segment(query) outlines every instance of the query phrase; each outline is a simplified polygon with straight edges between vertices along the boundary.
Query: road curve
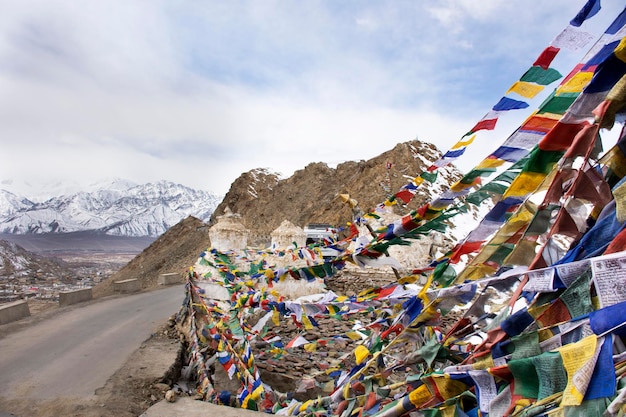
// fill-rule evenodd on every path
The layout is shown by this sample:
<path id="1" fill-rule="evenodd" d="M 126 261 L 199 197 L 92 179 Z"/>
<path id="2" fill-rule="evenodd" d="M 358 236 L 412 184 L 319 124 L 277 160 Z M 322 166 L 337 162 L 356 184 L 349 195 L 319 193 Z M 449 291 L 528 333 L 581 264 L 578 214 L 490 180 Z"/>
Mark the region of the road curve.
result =
<path id="1" fill-rule="evenodd" d="M 39 400 L 63 397 L 77 397 L 88 398 L 95 395 L 95 390 L 105 384 L 108 379 L 165 319 L 178 311 L 184 298 L 184 286 L 177 285 L 153 291 L 98 301 L 68 310 L 0 339 L 0 398 L 30 398 Z"/>

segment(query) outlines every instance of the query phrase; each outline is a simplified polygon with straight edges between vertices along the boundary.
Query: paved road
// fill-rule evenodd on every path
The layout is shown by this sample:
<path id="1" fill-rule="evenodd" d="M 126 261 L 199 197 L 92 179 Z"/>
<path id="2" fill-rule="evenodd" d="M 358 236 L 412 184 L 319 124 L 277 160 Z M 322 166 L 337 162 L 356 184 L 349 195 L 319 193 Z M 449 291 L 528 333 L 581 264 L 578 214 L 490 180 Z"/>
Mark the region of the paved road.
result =
<path id="1" fill-rule="evenodd" d="M 44 399 L 63 397 L 92 397 L 96 389 L 103 386 L 108 379 L 166 318 L 177 312 L 183 301 L 184 287 L 178 285 L 154 291 L 124 297 L 108 299 L 76 307 L 0 339 L 0 397 Z"/>

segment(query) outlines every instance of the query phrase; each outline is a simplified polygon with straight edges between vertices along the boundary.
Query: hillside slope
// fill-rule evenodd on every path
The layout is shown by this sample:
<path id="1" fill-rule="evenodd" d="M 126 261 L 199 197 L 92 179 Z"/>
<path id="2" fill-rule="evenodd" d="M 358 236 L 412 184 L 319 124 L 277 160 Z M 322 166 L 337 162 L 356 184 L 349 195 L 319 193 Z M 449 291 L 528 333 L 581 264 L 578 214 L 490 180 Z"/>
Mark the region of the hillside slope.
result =
<path id="1" fill-rule="evenodd" d="M 0 281 L 5 282 L 10 282 L 15 279 L 23 278 L 32 283 L 45 282 L 50 279 L 59 280 L 69 280 L 72 274 L 69 265 L 61 259 L 39 255 L 32 252 L 28 251 L 19 245 L 5 240 L 0 240 Z"/>
<path id="2" fill-rule="evenodd" d="M 195 263 L 200 253 L 209 246 L 208 229 L 207 225 L 197 218 L 190 216 L 173 226 L 116 273 L 107 280 L 93 288 L 94 297 L 101 297 L 113 294 L 113 282 L 128 279 L 139 279 L 142 289 L 152 289 L 157 287 L 159 275 L 165 273 L 181 273 L 181 283 L 184 282 L 184 272 Z"/>

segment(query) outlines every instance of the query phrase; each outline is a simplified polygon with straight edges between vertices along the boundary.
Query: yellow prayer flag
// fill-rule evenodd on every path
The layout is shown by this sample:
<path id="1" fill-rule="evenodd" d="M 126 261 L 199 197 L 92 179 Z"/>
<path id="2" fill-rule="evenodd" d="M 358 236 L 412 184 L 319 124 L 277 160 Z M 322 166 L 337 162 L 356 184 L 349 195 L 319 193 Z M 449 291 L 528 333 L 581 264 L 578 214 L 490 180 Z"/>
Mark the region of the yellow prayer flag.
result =
<path id="1" fill-rule="evenodd" d="M 469 145 L 475 140 L 476 136 L 475 134 L 466 140 L 460 140 L 454 145 L 450 148 L 452 150 L 457 149 L 468 146 Z"/>
<path id="2" fill-rule="evenodd" d="M 310 330 L 314 329 L 314 327 L 308 317 L 304 314 L 302 316 L 302 322 L 306 330 Z"/>
<path id="3" fill-rule="evenodd" d="M 311 342 L 313 343 L 308 343 L 304 345 L 303 346 L 304 350 L 308 352 L 315 352 L 317 349 L 317 342 Z"/>
<path id="4" fill-rule="evenodd" d="M 535 241 L 529 240 L 520 240 L 515 246 L 512 252 L 504 259 L 503 264 L 506 265 L 529 265 L 536 256 L 536 248 L 539 244 Z"/>
<path id="5" fill-rule="evenodd" d="M 491 353 L 482 356 L 477 359 L 472 365 L 473 369 L 478 370 L 483 370 L 494 367 L 495 365 Z"/>
<path id="6" fill-rule="evenodd" d="M 368 357 L 370 353 L 368 349 L 364 346 L 362 345 L 358 345 L 354 351 L 355 356 L 356 360 L 356 364 L 359 365 Z"/>
<path id="7" fill-rule="evenodd" d="M 480 177 L 476 177 L 472 183 L 468 184 L 458 181 L 450 186 L 450 191 L 456 192 L 460 192 L 466 189 L 468 189 L 478 184 L 480 180 Z"/>
<path id="8" fill-rule="evenodd" d="M 432 379 L 436 386 L 439 393 L 444 400 L 457 396 L 467 390 L 467 385 L 460 381 L 455 379 L 451 379 L 446 373 L 441 375 L 432 375 Z"/>
<path id="9" fill-rule="evenodd" d="M 534 306 L 528 308 L 528 312 L 532 317 L 536 319 L 537 318 L 548 309 L 551 305 L 550 303 Z"/>
<path id="10" fill-rule="evenodd" d="M 346 336 L 355 341 L 362 340 L 361 333 L 354 331 L 350 331 L 346 333 Z"/>
<path id="11" fill-rule="evenodd" d="M 556 93 L 576 93 L 581 92 L 590 81 L 593 75 L 593 72 L 579 72 L 575 75 L 564 84 L 558 87 Z"/>
<path id="12" fill-rule="evenodd" d="M 278 310 L 274 310 L 272 313 L 272 321 L 275 326 L 280 326 L 280 314 Z"/>
<path id="13" fill-rule="evenodd" d="M 616 57 L 624 62 L 626 62 L 626 38 L 622 38 L 622 39 L 616 48 L 615 47 L 614 53 Z"/>
<path id="14" fill-rule="evenodd" d="M 351 385 L 349 379 L 348 381 L 344 383 L 344 386 L 342 390 L 343 395 L 344 399 L 348 399 L 350 396 L 350 389 Z"/>
<path id="15" fill-rule="evenodd" d="M 463 283 L 466 281 L 474 281 L 482 278 L 489 275 L 493 275 L 496 271 L 496 268 L 492 266 L 481 264 L 477 265 L 468 265 L 457 277 L 454 282 L 455 286 Z"/>
<path id="16" fill-rule="evenodd" d="M 533 98 L 543 90 L 544 86 L 529 82 L 521 81 L 517 81 L 512 85 L 506 93 L 514 92 L 524 97 L 529 98 Z"/>
<path id="17" fill-rule="evenodd" d="M 536 206 L 530 206 L 530 207 L 525 204 L 515 213 L 510 217 L 507 223 L 512 224 L 516 224 L 518 229 L 522 224 L 528 224 L 533 218 L 536 212 Z"/>
<path id="18" fill-rule="evenodd" d="M 335 381 L 331 380 L 327 382 L 322 386 L 322 388 L 323 392 L 328 393 L 330 393 L 334 391 L 334 382 Z"/>
<path id="19" fill-rule="evenodd" d="M 626 158 L 623 152 L 617 146 L 613 146 L 600 160 L 600 163 L 609 167 L 617 176 L 622 177 L 626 176 Z"/>
<path id="20" fill-rule="evenodd" d="M 477 255 L 472 259 L 471 264 L 476 265 L 481 264 L 487 262 L 494 253 L 499 249 L 500 245 L 498 244 L 494 244 L 493 240 L 487 244 L 482 247 Z"/>
<path id="21" fill-rule="evenodd" d="M 313 404 L 313 400 L 306 400 L 299 408 L 299 412 L 303 412 L 306 411 L 309 406 Z"/>
<path id="22" fill-rule="evenodd" d="M 616 215 L 618 222 L 622 222 L 626 221 L 626 185 L 623 184 L 613 190 L 613 194 L 616 205 Z"/>
<path id="23" fill-rule="evenodd" d="M 521 172 L 519 176 L 515 178 L 508 189 L 503 196 L 503 200 L 509 197 L 523 197 L 535 191 L 539 186 L 545 177 L 546 175 L 542 173 L 532 172 Z"/>
<path id="24" fill-rule="evenodd" d="M 416 282 L 420 277 L 419 275 L 409 275 L 401 277 L 398 281 L 399 284 L 404 284 L 402 285 L 408 284 L 412 284 Z"/>
<path id="25" fill-rule="evenodd" d="M 263 392 L 263 386 L 262 384 L 260 385 L 254 389 L 250 396 L 252 400 L 257 401 L 260 397 Z"/>
<path id="26" fill-rule="evenodd" d="M 590 381 L 598 354 L 600 345 L 598 344 L 596 335 L 590 335 L 575 343 L 568 344 L 558 349 L 561 355 L 567 375 L 567 385 L 563 393 L 561 406 L 578 406 L 581 404 Z"/>
<path id="27" fill-rule="evenodd" d="M 426 402 L 431 399 L 433 395 L 431 393 L 427 386 L 425 385 L 421 385 L 414 390 L 409 393 L 409 400 L 414 406 L 419 407 Z"/>
<path id="28" fill-rule="evenodd" d="M 494 158 L 487 158 L 483 160 L 474 168 L 478 170 L 489 168 L 495 168 L 500 166 L 504 164 L 505 161 L 500 159 Z"/>

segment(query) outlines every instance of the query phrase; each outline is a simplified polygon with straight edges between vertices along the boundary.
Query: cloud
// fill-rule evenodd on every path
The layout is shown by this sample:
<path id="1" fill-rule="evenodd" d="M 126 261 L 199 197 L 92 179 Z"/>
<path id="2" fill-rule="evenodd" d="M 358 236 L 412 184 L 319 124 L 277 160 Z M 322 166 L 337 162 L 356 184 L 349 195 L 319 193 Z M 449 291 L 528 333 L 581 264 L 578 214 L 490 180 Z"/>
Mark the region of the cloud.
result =
<path id="1" fill-rule="evenodd" d="M 433 5 L 404 1 L 364 2 L 358 8 L 343 2 L 216 2 L 134 2 L 116 1 L 81 3 L 62 0 L 54 2 L 29 0 L 0 4 L 0 134 L 3 152 L 0 179 L 19 176 L 127 177 L 134 181 L 174 179 L 187 185 L 224 192 L 240 173 L 260 166 L 288 174 L 314 161 L 334 162 L 370 158 L 414 137 L 433 142 L 444 151 L 489 110 L 576 12 L 579 6 L 565 0 L 527 7 L 515 2 L 448 0 Z M 605 9 L 624 7 L 606 1 Z"/>

